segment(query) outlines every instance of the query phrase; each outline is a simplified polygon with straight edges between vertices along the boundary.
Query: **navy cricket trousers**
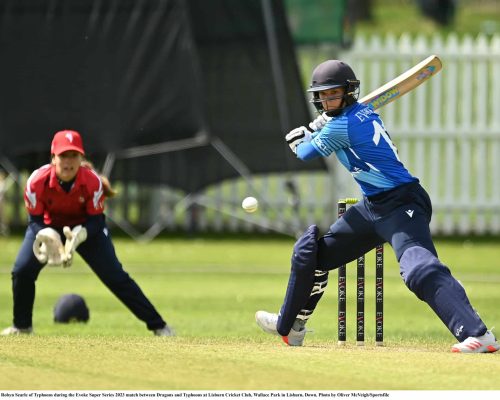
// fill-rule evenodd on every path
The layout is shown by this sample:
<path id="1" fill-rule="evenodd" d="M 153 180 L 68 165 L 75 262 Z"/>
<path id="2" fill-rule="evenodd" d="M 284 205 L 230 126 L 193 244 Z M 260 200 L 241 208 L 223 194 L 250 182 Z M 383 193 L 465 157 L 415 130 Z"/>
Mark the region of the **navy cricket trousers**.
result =
<path id="1" fill-rule="evenodd" d="M 139 319 L 145 322 L 149 330 L 159 329 L 165 326 L 165 322 L 134 280 L 124 270 L 118 259 L 106 225 L 103 222 L 103 226 L 96 234 L 91 236 L 77 248 L 77 251 L 99 278 L 124 305 Z M 33 229 L 28 225 L 23 243 L 16 259 L 12 273 L 13 307 L 13 324 L 18 328 L 27 328 L 32 326 L 32 316 L 35 297 L 35 283 L 40 272 L 44 267 L 35 257 L 32 248 L 36 235 Z M 62 231 L 58 230 L 63 239 Z"/>
<path id="2" fill-rule="evenodd" d="M 325 270 L 330 270 L 352 261 L 381 244 L 389 242 L 394 251 L 398 262 L 406 249 L 415 246 L 423 247 L 435 256 L 438 256 L 431 237 L 429 226 L 432 214 L 432 207 L 430 199 L 426 191 L 417 183 L 410 183 L 379 195 L 363 199 L 349 208 L 342 218 L 338 219 L 331 227 L 329 231 L 318 242 L 318 269 Z"/>

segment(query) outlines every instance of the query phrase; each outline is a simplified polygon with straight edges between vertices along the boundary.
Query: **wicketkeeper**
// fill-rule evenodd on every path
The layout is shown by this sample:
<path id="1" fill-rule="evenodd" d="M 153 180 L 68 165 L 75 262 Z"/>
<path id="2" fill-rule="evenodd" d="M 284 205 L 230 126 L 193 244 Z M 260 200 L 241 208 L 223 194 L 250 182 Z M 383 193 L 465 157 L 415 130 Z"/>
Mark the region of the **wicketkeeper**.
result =
<path id="1" fill-rule="evenodd" d="M 497 351 L 500 346 L 471 305 L 463 287 L 451 274 L 449 268 L 440 261 L 432 240 L 429 227 L 432 211 L 431 200 L 416 178 L 402 164 L 395 146 L 385 128 L 380 116 L 371 108 L 358 103 L 359 82 L 350 66 L 339 60 L 330 60 L 318 65 L 313 72 L 309 92 L 320 115 L 308 127 L 296 128 L 286 135 L 286 140 L 295 155 L 305 161 L 319 157 L 327 157 L 334 153 L 362 189 L 363 199 L 348 209 L 344 216 L 336 221 L 325 235 L 320 236 L 316 226 L 310 227 L 294 246 L 287 292 L 279 314 L 257 311 L 256 322 L 265 332 L 280 335 L 288 345 L 302 346 L 306 332 L 305 324 L 313 312 L 325 289 L 329 271 L 356 259 L 378 245 L 388 242 L 392 246 L 400 266 L 400 273 L 407 287 L 421 300 L 427 303 L 459 342 L 452 347 L 452 352 L 480 353 Z"/>
<path id="2" fill-rule="evenodd" d="M 3 330 L 1 335 L 29 334 L 33 333 L 32 314 L 35 297 L 35 282 L 40 272 L 46 265 L 68 267 L 72 264 L 75 252 L 79 253 L 99 278 L 137 318 L 146 323 L 148 329 L 158 336 L 173 336 L 172 331 L 136 283 L 124 270 L 116 255 L 109 231 L 106 225 L 104 211 L 104 199 L 115 194 L 107 179 L 98 175 L 84 159 L 85 152 L 80 134 L 72 130 L 63 130 L 55 134 L 51 147 L 51 163 L 43 166 L 33 172 L 27 182 L 24 198 L 29 217 L 29 222 L 23 242 L 12 271 L 13 307 L 13 325 Z"/>

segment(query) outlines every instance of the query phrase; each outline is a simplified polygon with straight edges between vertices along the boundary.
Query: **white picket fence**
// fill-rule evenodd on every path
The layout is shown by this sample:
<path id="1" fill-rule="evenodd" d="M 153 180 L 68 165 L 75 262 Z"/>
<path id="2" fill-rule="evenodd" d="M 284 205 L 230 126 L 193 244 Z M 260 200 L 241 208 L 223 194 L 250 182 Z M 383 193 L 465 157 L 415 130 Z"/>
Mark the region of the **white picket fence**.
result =
<path id="1" fill-rule="evenodd" d="M 306 82 L 316 64 L 330 58 L 340 58 L 352 65 L 361 81 L 361 96 L 382 85 L 431 54 L 439 55 L 443 63 L 443 70 L 430 80 L 402 98 L 381 109 L 380 113 L 404 163 L 414 175 L 418 176 L 433 200 L 434 214 L 431 228 L 434 233 L 451 234 L 500 234 L 500 36 L 458 37 L 452 34 L 444 39 L 437 35 L 433 38 L 401 36 L 357 38 L 352 49 L 341 53 L 327 45 L 299 49 L 300 68 Z M 154 212 L 150 220 L 155 225 L 149 233 L 150 238 L 160 230 L 171 230 L 196 225 L 200 231 L 260 231 L 273 230 L 293 235 L 315 222 L 325 231 L 336 218 L 336 203 L 339 197 L 360 197 L 360 192 L 349 173 L 333 157 L 328 160 L 329 172 L 257 176 L 250 181 L 239 179 L 224 182 L 209 188 L 204 192 L 184 198 L 179 194 L 173 196 L 169 188 L 157 189 L 152 197 Z M 262 208 L 256 214 L 245 214 L 240 207 L 241 200 L 248 195 L 254 195 L 262 200 Z M 295 183 L 296 194 L 289 190 L 289 180 Z M 192 204 L 199 205 L 186 215 L 186 208 Z"/>

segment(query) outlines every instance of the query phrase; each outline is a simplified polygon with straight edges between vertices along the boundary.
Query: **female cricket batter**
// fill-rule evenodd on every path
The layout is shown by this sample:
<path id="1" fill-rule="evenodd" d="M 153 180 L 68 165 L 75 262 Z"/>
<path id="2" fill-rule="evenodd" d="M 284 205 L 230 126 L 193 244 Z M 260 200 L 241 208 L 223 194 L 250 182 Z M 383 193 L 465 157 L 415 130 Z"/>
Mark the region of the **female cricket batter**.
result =
<path id="1" fill-rule="evenodd" d="M 459 342 L 452 347 L 453 352 L 475 353 L 496 352 L 500 346 L 472 307 L 462 286 L 439 259 L 431 237 L 429 226 L 432 210 L 430 198 L 417 179 L 404 167 L 379 115 L 371 108 L 358 103 L 359 82 L 350 66 L 338 60 L 329 60 L 318 65 L 313 72 L 309 91 L 313 96 L 312 101 L 321 115 L 307 127 L 293 129 L 286 137 L 289 146 L 299 159 L 306 161 L 320 156 L 327 157 L 333 153 L 352 175 L 361 188 L 363 199 L 348 209 L 344 216 L 336 221 L 324 236 L 318 238 L 318 228 L 312 225 L 295 244 L 288 287 L 279 315 L 261 311 L 256 312 L 256 323 L 267 333 L 281 335 L 287 344 L 301 347 L 306 333 L 305 325 L 321 297 L 327 282 L 328 272 L 356 259 L 378 245 L 387 242 L 392 246 L 400 266 L 400 273 L 407 287 L 420 299 L 429 305 Z"/>
<path id="2" fill-rule="evenodd" d="M 115 194 L 106 178 L 99 176 L 84 159 L 85 154 L 81 137 L 77 131 L 63 130 L 55 134 L 51 147 L 51 162 L 34 171 L 28 179 L 25 191 L 25 202 L 29 215 L 29 222 L 23 242 L 12 271 L 13 307 L 13 325 L 3 330 L 1 335 L 31 334 L 33 330 L 32 323 L 32 316 L 35 294 L 35 282 L 40 272 L 47 262 L 57 265 L 70 266 L 75 249 L 79 253 L 100 279 L 130 310 L 138 318 L 146 323 L 148 329 L 158 336 L 173 336 L 172 332 L 160 315 L 135 282 L 123 269 L 118 259 L 105 222 L 104 207 L 104 199 Z M 66 238 L 64 246 L 59 238 Z M 39 246 L 43 241 L 45 248 Z M 50 254 L 47 261 L 47 250 Z"/>

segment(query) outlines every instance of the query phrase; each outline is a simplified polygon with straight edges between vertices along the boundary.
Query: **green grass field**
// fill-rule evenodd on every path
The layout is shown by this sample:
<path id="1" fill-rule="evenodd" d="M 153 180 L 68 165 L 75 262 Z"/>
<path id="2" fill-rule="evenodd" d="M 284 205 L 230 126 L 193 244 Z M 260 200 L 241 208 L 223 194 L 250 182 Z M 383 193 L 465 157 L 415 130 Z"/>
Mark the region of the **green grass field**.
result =
<path id="1" fill-rule="evenodd" d="M 293 240 L 277 238 L 243 238 L 239 239 L 213 238 L 188 239 L 184 238 L 159 239 L 144 245 L 124 238 L 115 239 L 118 254 L 126 269 L 139 284 L 178 334 L 175 338 L 158 338 L 151 335 L 139 321 L 109 293 L 78 257 L 71 269 L 45 268 L 38 281 L 34 318 L 35 335 L 30 337 L 0 337 L 0 387 L 4 390 L 155 390 L 418 390 L 426 389 L 467 390 L 500 389 L 500 354 L 474 355 L 457 355 L 449 352 L 454 339 L 428 308 L 408 291 L 399 277 L 398 268 L 390 248 L 386 246 L 385 281 L 385 347 L 374 347 L 373 288 L 373 254 L 367 256 L 367 346 L 354 347 L 354 302 L 349 303 L 348 334 L 350 345 L 340 349 L 336 343 L 336 274 L 332 273 L 329 288 L 308 326 L 315 331 L 307 335 L 305 347 L 288 348 L 276 338 L 265 334 L 254 324 L 254 312 L 259 309 L 277 310 L 284 295 Z M 437 241 L 441 257 L 466 287 L 471 300 L 489 327 L 500 324 L 500 247 L 497 241 Z M 0 324 L 7 327 L 11 321 L 10 269 L 20 244 L 21 237 L 0 238 L 0 305 Z M 91 316 L 88 324 L 53 324 L 52 309 L 59 296 L 71 292 L 81 294 L 89 305 Z M 353 301 L 355 272 L 352 264 L 348 278 L 348 292 Z"/>

